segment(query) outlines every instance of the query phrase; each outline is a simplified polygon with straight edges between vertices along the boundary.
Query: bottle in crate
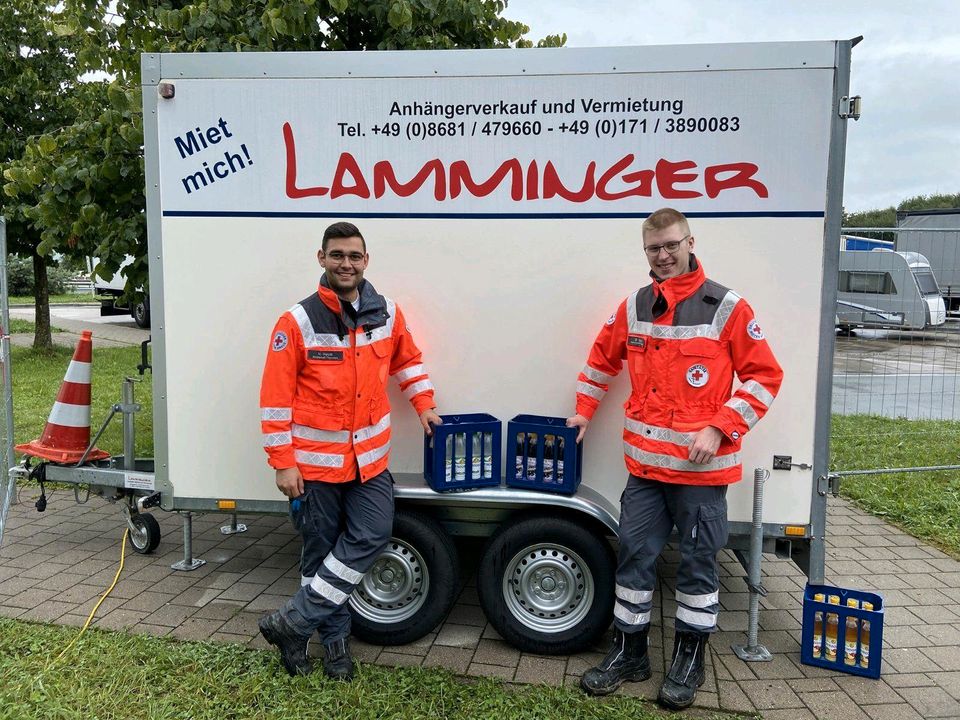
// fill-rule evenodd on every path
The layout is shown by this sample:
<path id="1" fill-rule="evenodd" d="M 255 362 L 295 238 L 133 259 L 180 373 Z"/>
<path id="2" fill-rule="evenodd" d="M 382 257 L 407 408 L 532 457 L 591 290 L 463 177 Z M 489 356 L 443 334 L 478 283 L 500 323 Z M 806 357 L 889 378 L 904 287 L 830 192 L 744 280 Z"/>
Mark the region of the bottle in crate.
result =
<path id="1" fill-rule="evenodd" d="M 547 434 L 544 437 L 544 452 L 543 481 L 546 483 L 554 483 L 554 474 L 555 436 Z"/>
<path id="2" fill-rule="evenodd" d="M 523 433 L 517 433 L 516 440 L 516 446 L 515 455 L 516 459 L 515 476 L 516 480 L 521 480 L 525 479 L 526 469 L 524 461 L 526 443 L 525 434 Z"/>
<path id="3" fill-rule="evenodd" d="M 860 635 L 861 643 L 860 666 L 864 668 L 869 668 L 870 642 L 870 621 L 865 619 L 861 623 Z M 864 601 L 861 608 L 867 611 L 873 611 L 874 607 L 872 603 L 868 601 Z"/>
<path id="4" fill-rule="evenodd" d="M 839 618 L 837 614 L 827 612 L 825 620 L 826 625 L 825 656 L 827 660 L 834 661 L 837 659 L 838 645 L 838 632 Z M 828 604 L 840 606 L 840 596 L 831 594 L 828 598 Z"/>
<path id="5" fill-rule="evenodd" d="M 822 657 L 823 651 L 823 615 L 822 611 L 816 611 L 814 615 L 814 633 L 812 641 L 812 651 L 813 657 L 818 658 Z M 814 600 L 818 602 L 825 602 L 825 597 L 824 593 L 815 593 Z"/>
<path id="6" fill-rule="evenodd" d="M 483 479 L 489 479 L 493 477 L 493 449 L 492 451 L 493 438 L 492 433 L 486 431 L 483 435 L 483 451 L 482 455 L 483 461 Z"/>
<path id="7" fill-rule="evenodd" d="M 537 447 L 538 437 L 536 433 L 527 433 L 527 440 L 526 478 L 531 481 L 535 481 L 537 477 L 536 471 L 537 461 Z"/>
<path id="8" fill-rule="evenodd" d="M 844 663 L 848 665 L 853 665 L 857 664 L 857 647 L 859 631 L 859 623 L 856 617 L 848 616 L 845 625 Z M 848 608 L 859 609 L 859 604 L 857 600 L 853 598 L 848 598 L 846 603 Z"/>
<path id="9" fill-rule="evenodd" d="M 454 469 L 454 477 L 456 482 L 464 482 L 466 473 L 466 438 L 465 433 L 456 433 L 455 438 Z"/>
<path id="10" fill-rule="evenodd" d="M 474 432 L 472 440 L 471 475 L 471 480 L 476 480 L 481 478 L 482 448 L 482 441 L 483 435 L 479 432 Z"/>
<path id="11" fill-rule="evenodd" d="M 561 435 L 556 438 L 555 449 L 555 475 L 557 484 L 562 484 L 564 480 L 564 463 L 563 459 L 564 455 L 564 439 Z"/>
<path id="12" fill-rule="evenodd" d="M 447 435 L 445 442 L 444 467 L 445 469 L 445 482 L 450 483 L 453 478 L 453 435 Z"/>

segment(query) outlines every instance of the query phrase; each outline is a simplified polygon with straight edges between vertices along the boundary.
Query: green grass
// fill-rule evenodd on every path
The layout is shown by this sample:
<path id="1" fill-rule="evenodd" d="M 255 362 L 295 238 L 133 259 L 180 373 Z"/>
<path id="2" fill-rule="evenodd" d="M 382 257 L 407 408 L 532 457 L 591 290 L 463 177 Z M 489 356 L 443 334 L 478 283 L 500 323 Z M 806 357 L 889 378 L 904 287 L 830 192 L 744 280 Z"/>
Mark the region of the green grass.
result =
<path id="1" fill-rule="evenodd" d="M 841 480 L 841 494 L 872 514 L 888 520 L 916 537 L 929 541 L 960 558 L 960 471 L 899 473 L 845 478 Z M 960 421 L 909 420 L 864 416 L 844 416 L 834 415 L 831 444 L 831 467 L 835 470 L 850 470 L 948 465 L 960 465 Z"/>
<path id="2" fill-rule="evenodd" d="M 35 323 L 31 321 L 15 318 L 10 319 L 10 334 L 33 334 L 35 331 Z M 62 329 L 55 327 L 51 327 L 51 332 L 55 333 L 64 331 Z"/>
<path id="3" fill-rule="evenodd" d="M 49 304 L 53 305 L 66 304 L 100 304 L 100 300 L 92 294 L 70 294 L 49 295 Z M 11 296 L 8 303 L 12 306 L 33 306 L 35 302 L 34 296 Z"/>
<path id="4" fill-rule="evenodd" d="M 12 334 L 23 333 L 34 333 L 35 329 L 35 325 L 33 322 L 21 319 L 13 318 L 10 321 L 10 328 L 9 332 Z"/>
<path id="5" fill-rule="evenodd" d="M 261 718 L 268 720 L 320 718 L 330 720 L 341 718 L 380 720 L 424 718 L 530 720 L 552 717 L 573 720 L 647 720 L 685 717 L 664 714 L 649 703 L 625 695 L 601 700 L 587 697 L 576 689 L 538 686 L 509 686 L 493 679 L 464 680 L 442 670 L 413 668 L 384 668 L 361 663 L 353 683 L 330 682 L 318 671 L 307 677 L 289 678 L 280 667 L 277 652 L 249 650 L 237 645 L 188 642 L 90 629 L 59 662 L 53 659 L 77 635 L 78 629 L 0 619 L 0 720 L 36 718 L 120 720 L 129 718 L 203 720 Z"/>
<path id="6" fill-rule="evenodd" d="M 40 436 L 56 397 L 73 353 L 73 349 L 61 348 L 40 352 L 31 348 L 13 347 L 11 361 L 14 413 L 15 439 L 17 443 L 28 442 Z M 92 364 L 92 403 L 91 438 L 99 428 L 114 403 L 119 401 L 121 384 L 124 376 L 137 376 L 136 367 L 140 361 L 140 349 L 136 347 L 98 348 L 94 354 Z M 151 377 L 149 372 L 135 388 L 135 399 L 143 407 L 136 417 L 136 454 L 141 457 L 153 456 L 153 439 L 152 392 Z M 121 417 L 118 413 L 114 418 L 97 444 L 99 448 L 116 455 L 123 454 Z"/>

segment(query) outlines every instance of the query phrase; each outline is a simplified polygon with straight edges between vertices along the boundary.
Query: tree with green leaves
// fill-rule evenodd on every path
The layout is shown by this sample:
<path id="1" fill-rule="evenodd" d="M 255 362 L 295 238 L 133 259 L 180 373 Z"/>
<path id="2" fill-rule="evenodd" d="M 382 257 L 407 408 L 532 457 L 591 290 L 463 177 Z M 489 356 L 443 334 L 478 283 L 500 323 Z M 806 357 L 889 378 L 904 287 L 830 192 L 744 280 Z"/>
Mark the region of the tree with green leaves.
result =
<path id="1" fill-rule="evenodd" d="M 309 51 L 533 47 L 526 25 L 502 18 L 507 3 L 500 0 L 170 0 L 65 0 L 54 9 L 46 8 L 47 24 L 57 36 L 77 45 L 77 58 L 84 70 L 102 71 L 113 77 L 112 83 L 83 88 L 86 97 L 74 124 L 31 141 L 8 177 L 7 193 L 22 199 L 42 235 L 42 252 L 81 249 L 101 259 L 96 273 L 107 278 L 114 274 L 128 255 L 137 259 L 121 271 L 126 275 L 128 296 L 147 285 L 142 144 L 143 134 L 140 107 L 140 52 Z M 566 36 L 550 36 L 537 42 L 540 47 L 564 45 Z"/>
<path id="2" fill-rule="evenodd" d="M 45 245 L 42 236 L 46 226 L 35 212 L 43 194 L 38 185 L 23 182 L 29 170 L 21 161 L 28 149 L 39 158 L 48 159 L 55 155 L 56 143 L 50 134 L 73 122 L 84 100 L 73 93 L 79 72 L 74 45 L 56 35 L 47 23 L 52 9 L 45 0 L 5 0 L 0 6 L 0 144 L 0 173 L 5 181 L 0 200 L 0 213 L 6 217 L 8 252 L 32 259 L 36 315 L 34 348 L 48 348 L 52 345 L 49 313 L 47 267 L 52 263 L 49 243 Z"/>
<path id="3" fill-rule="evenodd" d="M 843 227 L 884 227 L 889 228 L 896 227 L 896 215 L 898 211 L 945 209 L 960 208 L 960 193 L 950 194 L 919 195 L 908 198 L 900 202 L 897 206 L 854 213 L 844 213 L 843 220 Z"/>

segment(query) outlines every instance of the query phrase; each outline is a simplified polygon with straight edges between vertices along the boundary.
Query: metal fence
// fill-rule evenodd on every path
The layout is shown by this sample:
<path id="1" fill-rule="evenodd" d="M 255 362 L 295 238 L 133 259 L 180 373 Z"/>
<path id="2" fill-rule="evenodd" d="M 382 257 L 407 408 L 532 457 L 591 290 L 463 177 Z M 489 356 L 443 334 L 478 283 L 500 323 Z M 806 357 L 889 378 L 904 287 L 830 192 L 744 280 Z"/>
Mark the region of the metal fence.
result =
<path id="1" fill-rule="evenodd" d="M 842 232 L 837 312 L 837 335 L 833 382 L 832 469 L 836 471 L 899 468 L 953 468 L 960 460 L 960 453 L 950 453 L 952 445 L 960 446 L 960 405 L 960 228 L 846 228 Z"/>
<path id="2" fill-rule="evenodd" d="M 2 543 L 3 533 L 10 504 L 16 489 L 15 480 L 10 470 L 14 462 L 13 447 L 13 407 L 10 362 L 11 358 L 10 345 L 10 326 L 8 301 L 6 224 L 4 218 L 0 215 L 0 382 L 2 389 L 0 396 L 3 404 L 0 410 L 0 543 Z"/>

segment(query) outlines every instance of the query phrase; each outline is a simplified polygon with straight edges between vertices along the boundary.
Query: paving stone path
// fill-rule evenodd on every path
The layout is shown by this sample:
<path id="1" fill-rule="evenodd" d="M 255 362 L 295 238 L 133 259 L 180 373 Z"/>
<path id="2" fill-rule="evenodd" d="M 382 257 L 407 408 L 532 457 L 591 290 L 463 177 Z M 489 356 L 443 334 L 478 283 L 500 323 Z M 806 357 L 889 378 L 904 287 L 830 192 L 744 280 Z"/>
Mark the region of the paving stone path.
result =
<path id="1" fill-rule="evenodd" d="M 908 720 L 924 718 L 960 718 L 960 562 L 841 500 L 830 499 L 828 529 L 827 581 L 838 586 L 879 591 L 886 601 L 882 677 L 875 681 L 799 664 L 802 591 L 806 580 L 792 563 L 765 555 L 763 583 L 769 593 L 761 604 L 759 641 L 775 654 L 772 662 L 747 664 L 737 658 L 729 646 L 746 642 L 748 596 L 741 567 L 731 553 L 723 552 L 720 629 L 711 640 L 707 679 L 696 702 L 699 708 L 758 713 L 769 720 Z M 220 514 L 194 517 L 194 555 L 208 562 L 195 572 L 175 572 L 169 566 L 182 558 L 182 527 L 178 516 L 157 512 L 164 535 L 155 555 L 128 555 L 122 579 L 98 612 L 97 627 L 186 639 L 237 643 L 260 649 L 267 646 L 257 632 L 256 618 L 275 608 L 299 587 L 298 540 L 285 517 L 240 516 L 250 530 L 242 535 L 224 536 L 218 529 L 230 519 Z M 35 512 L 30 487 L 21 492 L 22 503 L 12 506 L 0 551 L 0 616 L 80 626 L 116 570 L 123 525 L 119 509 L 95 498 L 77 506 L 71 490 L 56 490 L 44 514 Z M 390 666 L 438 666 L 463 675 L 494 677 L 517 683 L 575 684 L 584 670 L 602 657 L 605 647 L 572 656 L 546 657 L 522 653 L 503 642 L 481 613 L 470 567 L 466 568 L 459 602 L 435 633 L 407 646 L 382 648 L 354 641 L 355 654 L 363 661 Z M 654 699 L 664 671 L 663 647 L 671 648 L 676 551 L 667 549 L 650 642 L 655 675 L 647 682 L 624 685 L 620 692 Z"/>

